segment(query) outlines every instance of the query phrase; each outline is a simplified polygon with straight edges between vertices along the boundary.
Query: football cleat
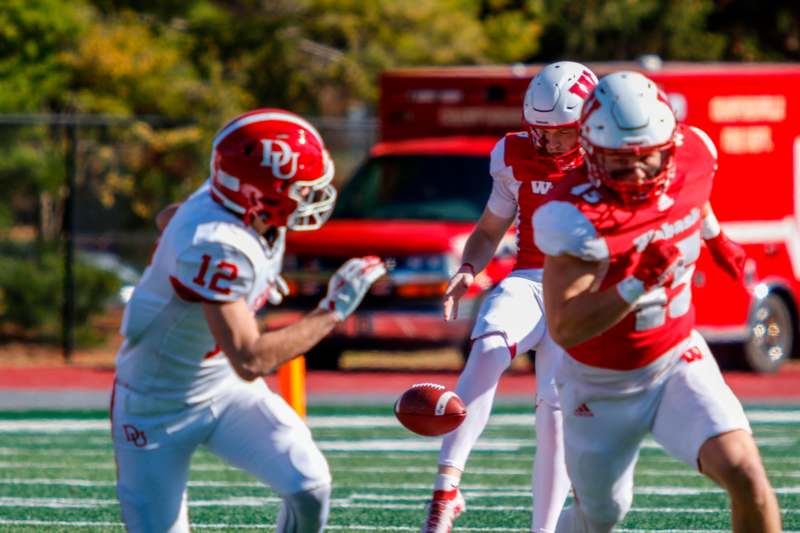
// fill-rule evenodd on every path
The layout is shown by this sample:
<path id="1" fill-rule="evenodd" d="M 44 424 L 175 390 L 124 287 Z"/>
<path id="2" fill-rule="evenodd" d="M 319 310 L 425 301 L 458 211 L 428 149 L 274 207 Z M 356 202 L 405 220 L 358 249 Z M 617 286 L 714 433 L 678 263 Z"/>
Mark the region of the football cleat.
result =
<path id="1" fill-rule="evenodd" d="M 465 501 L 461 492 L 458 488 L 448 491 L 434 491 L 433 498 L 427 506 L 427 518 L 419 533 L 451 533 L 453 522 L 466 508 Z"/>

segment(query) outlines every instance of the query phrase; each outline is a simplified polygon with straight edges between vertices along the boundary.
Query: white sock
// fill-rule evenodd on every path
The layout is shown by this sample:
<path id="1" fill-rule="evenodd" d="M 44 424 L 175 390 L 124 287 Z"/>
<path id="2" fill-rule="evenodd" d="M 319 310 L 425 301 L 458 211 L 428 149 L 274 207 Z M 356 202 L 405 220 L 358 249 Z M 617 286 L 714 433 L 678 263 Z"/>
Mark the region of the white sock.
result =
<path id="1" fill-rule="evenodd" d="M 460 482 L 460 478 L 455 476 L 444 474 L 437 474 L 434 484 L 434 491 L 450 491 L 457 488 Z"/>
<path id="2" fill-rule="evenodd" d="M 498 382 L 501 376 L 511 363 L 511 354 L 503 336 L 499 334 L 492 334 L 475 340 L 465 367 L 460 376 L 455 390 L 466 406 L 467 416 L 458 428 L 444 437 L 440 453 L 439 464 L 454 467 L 463 471 L 471 449 L 486 426 L 491 410 Z"/>
<path id="3" fill-rule="evenodd" d="M 542 400 L 537 406 L 536 415 L 536 431 L 537 445 L 533 468 L 533 514 L 532 531 L 540 533 L 549 533 L 555 531 L 557 522 L 571 485 L 567 472 L 564 454 L 563 427 L 562 411 Z"/>

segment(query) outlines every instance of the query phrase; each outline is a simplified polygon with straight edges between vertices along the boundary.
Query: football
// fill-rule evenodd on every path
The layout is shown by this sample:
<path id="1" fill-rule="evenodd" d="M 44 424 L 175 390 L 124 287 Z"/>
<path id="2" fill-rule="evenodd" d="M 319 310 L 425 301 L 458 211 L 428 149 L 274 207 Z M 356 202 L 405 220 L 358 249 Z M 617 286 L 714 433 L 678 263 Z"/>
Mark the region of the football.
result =
<path id="1" fill-rule="evenodd" d="M 420 383 L 412 386 L 402 394 L 395 404 L 394 413 L 403 426 L 415 433 L 425 436 L 439 436 L 451 432 L 459 426 L 466 416 L 466 409 L 464 403 L 455 392 L 449 391 L 442 385 L 430 383 Z"/>

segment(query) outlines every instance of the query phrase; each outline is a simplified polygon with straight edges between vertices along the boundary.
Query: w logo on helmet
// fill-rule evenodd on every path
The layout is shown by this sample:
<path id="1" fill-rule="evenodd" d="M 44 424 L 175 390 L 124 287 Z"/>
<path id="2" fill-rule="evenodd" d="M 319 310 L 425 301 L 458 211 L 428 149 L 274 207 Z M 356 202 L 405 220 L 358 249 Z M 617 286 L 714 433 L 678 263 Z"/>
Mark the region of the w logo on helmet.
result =
<path id="1" fill-rule="evenodd" d="M 569 92 L 576 94 L 581 98 L 586 98 L 597 83 L 597 79 L 591 72 L 584 70 L 581 75 L 569 88 Z"/>
<path id="2" fill-rule="evenodd" d="M 297 171 L 298 152 L 293 152 L 287 142 L 275 139 L 261 139 L 263 150 L 261 166 L 270 167 L 274 176 L 279 179 L 289 180 L 295 176 Z M 283 167 L 290 166 L 284 173 Z"/>

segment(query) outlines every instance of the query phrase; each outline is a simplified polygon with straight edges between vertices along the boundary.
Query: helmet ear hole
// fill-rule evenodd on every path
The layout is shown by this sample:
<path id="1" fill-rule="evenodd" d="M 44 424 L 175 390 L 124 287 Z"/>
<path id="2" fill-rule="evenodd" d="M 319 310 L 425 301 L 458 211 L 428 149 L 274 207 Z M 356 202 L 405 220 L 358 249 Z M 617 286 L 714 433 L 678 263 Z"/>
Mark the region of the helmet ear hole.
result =
<path id="1" fill-rule="evenodd" d="M 244 145 L 243 150 L 244 155 L 249 157 L 253 152 L 257 144 L 257 142 L 253 141 L 255 142 L 251 142 Z"/>

